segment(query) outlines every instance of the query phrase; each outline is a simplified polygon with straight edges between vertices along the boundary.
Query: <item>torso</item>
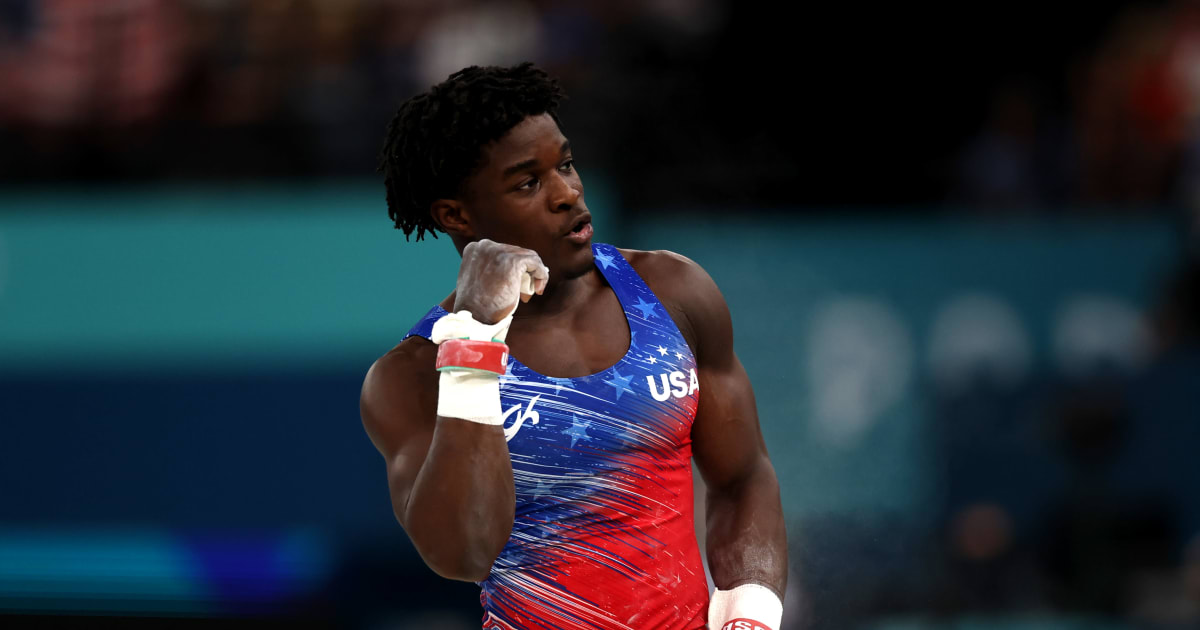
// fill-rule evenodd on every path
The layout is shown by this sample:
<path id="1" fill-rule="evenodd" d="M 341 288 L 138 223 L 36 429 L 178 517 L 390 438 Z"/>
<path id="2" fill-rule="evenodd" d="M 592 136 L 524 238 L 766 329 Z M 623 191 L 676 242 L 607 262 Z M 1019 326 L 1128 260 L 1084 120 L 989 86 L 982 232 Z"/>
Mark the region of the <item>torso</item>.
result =
<path id="1" fill-rule="evenodd" d="M 511 349 L 508 372 L 501 380 L 501 400 L 516 492 L 516 514 L 512 535 L 481 587 L 486 628 L 703 628 L 707 587 L 694 534 L 690 432 L 699 399 L 695 361 L 680 316 L 634 272 L 653 268 L 652 255 L 597 245 L 596 253 L 611 260 L 572 309 L 549 319 L 515 321 L 507 340 Z M 440 316 L 435 308 L 414 331 Z"/>

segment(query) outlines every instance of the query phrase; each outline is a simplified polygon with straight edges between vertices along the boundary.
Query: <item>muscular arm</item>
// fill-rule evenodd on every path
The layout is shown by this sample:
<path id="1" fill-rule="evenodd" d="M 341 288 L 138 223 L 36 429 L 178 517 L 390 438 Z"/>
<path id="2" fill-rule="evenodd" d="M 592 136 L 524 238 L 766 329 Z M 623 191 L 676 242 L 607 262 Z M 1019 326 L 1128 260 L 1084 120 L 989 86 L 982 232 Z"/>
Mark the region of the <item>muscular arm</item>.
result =
<path id="1" fill-rule="evenodd" d="M 366 377 L 359 404 L 365 429 L 386 462 L 393 511 L 427 565 L 442 577 L 466 581 L 482 581 L 510 535 L 514 516 L 515 497 L 512 469 L 502 427 L 437 416 L 438 374 L 434 369 L 437 346 L 414 336 L 374 363 Z"/>
<path id="2" fill-rule="evenodd" d="M 494 375 L 490 389 L 454 389 L 463 385 L 452 378 L 448 385 L 435 369 L 438 346 L 416 336 L 404 341 L 372 366 L 364 382 L 359 406 L 366 431 L 386 461 L 393 511 L 427 565 L 443 577 L 467 581 L 483 581 L 511 534 L 515 510 L 515 494 L 512 467 L 500 417 L 484 418 L 462 415 L 475 421 L 437 415 L 451 412 L 475 413 L 478 409 L 461 407 L 462 396 L 499 396 Z M 443 305 L 453 302 L 453 312 L 471 312 L 474 326 L 499 324 L 522 301 L 546 289 L 548 270 L 534 251 L 481 238 L 464 246 L 455 290 Z M 487 337 L 505 334 L 500 329 L 483 329 Z M 493 398 L 495 413 L 499 414 L 498 398 Z"/>
<path id="3" fill-rule="evenodd" d="M 733 351 L 732 323 L 725 300 L 709 275 L 693 262 L 668 252 L 647 254 L 663 259 L 651 266 L 674 281 L 655 283 L 652 287 L 661 298 L 666 294 L 669 305 L 696 355 L 700 385 L 700 400 L 692 431 L 694 460 L 707 485 L 707 559 L 716 587 L 728 590 L 745 583 L 757 583 L 772 589 L 782 600 L 787 578 L 787 542 L 777 479 L 761 434 L 753 392 L 747 374 Z"/>
<path id="4" fill-rule="evenodd" d="M 700 410 L 692 431 L 694 459 L 707 485 L 707 559 L 716 587 L 727 590 L 746 583 L 757 583 L 771 588 L 782 601 L 787 579 L 787 542 L 777 479 L 759 430 L 752 390 L 742 364 L 731 354 L 731 362 L 724 370 L 700 369 Z"/>

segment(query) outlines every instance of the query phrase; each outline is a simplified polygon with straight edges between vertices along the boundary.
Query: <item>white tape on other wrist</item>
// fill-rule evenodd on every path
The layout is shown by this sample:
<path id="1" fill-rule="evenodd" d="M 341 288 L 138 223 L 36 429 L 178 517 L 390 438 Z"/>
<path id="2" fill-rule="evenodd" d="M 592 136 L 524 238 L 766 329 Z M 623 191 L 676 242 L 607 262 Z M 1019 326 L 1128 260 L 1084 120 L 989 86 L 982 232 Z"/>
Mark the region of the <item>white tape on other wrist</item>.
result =
<path id="1" fill-rule="evenodd" d="M 782 614 L 782 602 L 774 592 L 764 586 L 757 584 L 744 584 L 729 590 L 715 590 L 710 600 L 708 615 L 708 629 L 713 630 L 779 630 Z"/>

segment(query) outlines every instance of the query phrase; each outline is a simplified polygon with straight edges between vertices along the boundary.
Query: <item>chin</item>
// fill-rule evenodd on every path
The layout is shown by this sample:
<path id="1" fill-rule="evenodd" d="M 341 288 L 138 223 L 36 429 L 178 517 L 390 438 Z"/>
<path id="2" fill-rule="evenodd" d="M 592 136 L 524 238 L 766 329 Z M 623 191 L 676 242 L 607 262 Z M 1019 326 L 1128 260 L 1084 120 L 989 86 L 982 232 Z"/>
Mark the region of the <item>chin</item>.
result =
<path id="1" fill-rule="evenodd" d="M 559 271 L 562 277 L 566 279 L 573 279 L 584 275 L 595 268 L 594 258 L 590 242 L 588 246 L 577 252 L 572 252 L 572 256 L 562 259 Z"/>

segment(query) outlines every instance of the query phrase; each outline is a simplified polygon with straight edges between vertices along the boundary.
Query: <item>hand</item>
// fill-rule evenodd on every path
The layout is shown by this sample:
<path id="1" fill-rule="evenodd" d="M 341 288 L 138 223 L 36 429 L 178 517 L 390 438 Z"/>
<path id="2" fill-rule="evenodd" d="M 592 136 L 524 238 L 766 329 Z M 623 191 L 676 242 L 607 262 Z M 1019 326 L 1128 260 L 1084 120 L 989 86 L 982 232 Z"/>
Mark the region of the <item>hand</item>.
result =
<path id="1" fill-rule="evenodd" d="M 454 311 L 468 310 L 478 322 L 489 324 L 496 323 L 513 312 L 520 301 L 527 303 L 533 294 L 542 294 L 548 281 L 549 271 L 536 252 L 524 248 L 483 239 L 468 244 L 464 249 L 458 275 Z"/>

